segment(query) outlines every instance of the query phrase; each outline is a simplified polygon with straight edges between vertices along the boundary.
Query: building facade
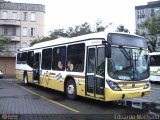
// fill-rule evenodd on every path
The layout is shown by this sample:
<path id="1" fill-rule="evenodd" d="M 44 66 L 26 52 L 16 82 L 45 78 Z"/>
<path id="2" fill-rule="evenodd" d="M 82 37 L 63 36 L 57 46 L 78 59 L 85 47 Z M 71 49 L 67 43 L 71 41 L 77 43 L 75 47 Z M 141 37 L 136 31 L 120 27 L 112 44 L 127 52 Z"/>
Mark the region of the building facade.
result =
<path id="1" fill-rule="evenodd" d="M 144 34 L 142 33 L 148 34 L 148 33 L 147 29 L 142 30 L 140 26 L 142 22 L 143 22 L 149 18 L 153 17 L 156 16 L 154 17 L 159 17 L 160 15 L 160 0 L 158 1 L 148 2 L 147 5 L 135 6 L 135 15 L 136 29 L 140 34 Z M 158 48 L 160 47 L 160 36 L 158 36 L 157 41 L 157 48 Z M 160 50 L 159 48 L 158 51 L 159 50 Z"/>
<path id="2" fill-rule="evenodd" d="M 30 46 L 30 42 L 38 37 L 40 37 L 44 36 L 44 24 L 45 6 L 40 4 L 36 4 L 20 3 L 13 3 L 8 1 L 0 0 L 0 37 L 6 37 L 10 39 L 11 40 L 9 44 L 7 45 L 6 49 L 0 52 L 0 58 L 12 59 L 12 60 L 15 59 L 16 52 L 18 49 Z M 4 62 L 1 62 L 2 59 L 0 61 L 0 69 L 2 69 L 1 66 L 5 66 L 4 64 L 8 64 Z M 7 74 L 14 74 L 16 73 L 4 73 Z M 3 72 L 5 71 L 7 72 L 7 70 L 2 70 Z"/>

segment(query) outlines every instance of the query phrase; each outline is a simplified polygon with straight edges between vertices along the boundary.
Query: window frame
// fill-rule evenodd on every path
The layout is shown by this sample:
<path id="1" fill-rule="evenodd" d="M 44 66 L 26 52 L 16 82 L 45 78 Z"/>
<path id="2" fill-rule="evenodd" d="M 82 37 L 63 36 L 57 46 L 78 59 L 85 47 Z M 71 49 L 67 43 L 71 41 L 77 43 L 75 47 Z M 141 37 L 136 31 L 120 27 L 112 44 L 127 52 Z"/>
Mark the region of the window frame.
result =
<path id="1" fill-rule="evenodd" d="M 28 21 L 28 12 L 23 12 L 23 21 Z"/>
<path id="2" fill-rule="evenodd" d="M 12 18 L 13 20 L 17 20 L 17 12 L 12 12 Z"/>
<path id="3" fill-rule="evenodd" d="M 8 11 L 3 11 L 2 15 L 2 19 L 8 19 Z"/>
<path id="4" fill-rule="evenodd" d="M 31 16 L 30 20 L 31 22 L 35 22 L 36 20 L 36 12 L 31 12 Z"/>
<path id="5" fill-rule="evenodd" d="M 27 37 L 28 35 L 28 27 L 23 27 L 22 31 L 23 29 L 22 34 L 23 37 Z"/>
<path id="6" fill-rule="evenodd" d="M 31 27 L 30 35 L 31 37 L 35 37 L 35 28 L 33 27 Z"/>

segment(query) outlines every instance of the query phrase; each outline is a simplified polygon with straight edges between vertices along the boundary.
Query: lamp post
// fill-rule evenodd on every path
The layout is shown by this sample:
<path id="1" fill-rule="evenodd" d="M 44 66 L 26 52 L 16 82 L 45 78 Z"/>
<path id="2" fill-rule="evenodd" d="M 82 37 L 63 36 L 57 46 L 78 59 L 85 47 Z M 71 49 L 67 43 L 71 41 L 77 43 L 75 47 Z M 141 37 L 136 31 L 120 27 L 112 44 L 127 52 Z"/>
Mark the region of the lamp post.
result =
<path id="1" fill-rule="evenodd" d="M 22 21 L 20 17 L 20 49 L 22 46 Z"/>

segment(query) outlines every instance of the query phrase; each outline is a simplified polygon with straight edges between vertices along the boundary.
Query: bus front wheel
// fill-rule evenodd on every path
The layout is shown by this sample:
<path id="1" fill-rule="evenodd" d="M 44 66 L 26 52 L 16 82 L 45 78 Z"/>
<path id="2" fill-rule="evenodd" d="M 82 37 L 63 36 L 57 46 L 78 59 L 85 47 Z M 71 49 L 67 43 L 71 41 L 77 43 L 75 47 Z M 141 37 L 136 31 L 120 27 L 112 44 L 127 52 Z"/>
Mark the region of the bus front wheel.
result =
<path id="1" fill-rule="evenodd" d="M 74 100 L 75 99 L 77 95 L 76 90 L 76 86 L 75 82 L 71 79 L 68 81 L 67 82 L 66 87 L 66 91 L 65 89 L 67 97 L 70 99 Z"/>

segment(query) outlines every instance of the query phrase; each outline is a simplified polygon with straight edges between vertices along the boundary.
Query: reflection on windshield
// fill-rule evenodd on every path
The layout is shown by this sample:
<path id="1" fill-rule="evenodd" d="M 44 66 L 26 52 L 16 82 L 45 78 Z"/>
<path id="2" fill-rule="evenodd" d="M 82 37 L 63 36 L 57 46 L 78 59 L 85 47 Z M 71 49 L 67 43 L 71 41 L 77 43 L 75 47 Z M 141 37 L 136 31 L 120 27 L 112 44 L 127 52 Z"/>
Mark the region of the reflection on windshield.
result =
<path id="1" fill-rule="evenodd" d="M 128 80 L 140 80 L 145 79 L 149 77 L 149 73 L 148 58 L 148 51 L 146 50 L 139 49 L 135 49 L 120 47 L 112 47 L 112 52 L 111 57 L 112 58 L 108 59 L 108 72 L 109 76 L 115 79 Z"/>

